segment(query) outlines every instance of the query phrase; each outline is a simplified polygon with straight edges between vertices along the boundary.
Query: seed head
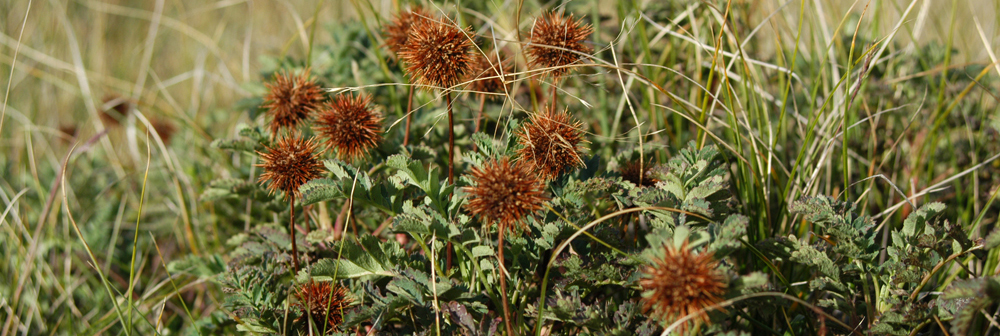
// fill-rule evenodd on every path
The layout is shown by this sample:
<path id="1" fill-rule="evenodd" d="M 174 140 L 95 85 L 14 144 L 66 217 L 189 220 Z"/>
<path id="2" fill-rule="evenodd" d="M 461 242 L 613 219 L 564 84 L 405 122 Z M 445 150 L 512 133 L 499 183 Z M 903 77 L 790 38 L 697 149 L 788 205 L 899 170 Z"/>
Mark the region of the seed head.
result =
<path id="1" fill-rule="evenodd" d="M 381 139 L 380 131 L 383 119 L 380 113 L 375 110 L 370 106 L 372 96 L 362 95 L 341 94 L 325 104 L 321 109 L 314 127 L 316 133 L 325 138 L 327 148 L 336 148 L 338 157 L 342 159 L 360 158 L 364 156 L 369 150 L 377 145 Z"/>
<path id="2" fill-rule="evenodd" d="M 568 18 L 557 12 L 551 12 L 536 20 L 531 32 L 530 41 L 531 45 L 526 48 L 526 52 L 530 57 L 532 66 L 543 68 L 554 68 L 551 73 L 557 77 L 566 73 L 568 69 L 563 67 L 578 62 L 584 57 L 577 53 L 589 53 L 592 49 L 582 43 L 593 31 L 593 27 L 579 19 L 575 20 L 571 14 Z"/>
<path id="3" fill-rule="evenodd" d="M 624 180 L 631 182 L 638 186 L 653 186 L 658 181 L 650 176 L 652 170 L 651 163 L 648 163 L 640 165 L 640 161 L 634 160 L 622 164 L 619 168 L 619 172 Z"/>
<path id="4" fill-rule="evenodd" d="M 551 179 L 572 168 L 584 165 L 581 155 L 582 148 L 578 145 L 584 140 L 581 122 L 573 120 L 571 116 L 565 111 L 557 112 L 548 109 L 543 113 L 532 115 L 529 122 L 522 127 L 517 133 L 518 141 L 522 146 L 518 151 L 519 158 L 527 164 L 544 179 Z"/>
<path id="5" fill-rule="evenodd" d="M 548 199 L 544 194 L 544 181 L 522 164 L 513 163 L 507 158 L 486 161 L 479 167 L 474 167 L 471 172 L 472 186 L 463 188 L 464 192 L 470 194 L 469 202 L 464 207 L 474 215 L 478 215 L 488 224 L 499 224 L 501 230 L 507 229 L 513 233 L 519 230 L 518 226 L 527 215 L 540 209 Z"/>
<path id="6" fill-rule="evenodd" d="M 171 123 L 167 120 L 163 119 L 151 119 L 150 123 L 152 127 L 160 137 L 164 144 L 169 144 L 172 137 L 176 131 L 176 127 Z"/>
<path id="7" fill-rule="evenodd" d="M 509 62 L 504 62 L 499 60 L 494 51 L 485 53 L 491 56 L 488 58 L 483 55 L 477 55 L 474 60 L 470 71 L 471 83 L 469 89 L 473 91 L 485 93 L 504 93 L 504 77 L 509 77 L 512 72 L 511 66 Z M 486 95 L 495 99 L 502 96 L 497 95 Z"/>
<path id="8" fill-rule="evenodd" d="M 59 127 L 59 132 L 66 136 L 67 137 L 72 138 L 76 137 L 78 130 L 78 128 L 74 125 L 70 124 L 68 125 L 64 125 Z"/>
<path id="9" fill-rule="evenodd" d="M 676 320 L 690 314 L 699 314 L 691 321 L 709 323 L 707 312 L 701 310 L 718 303 L 726 288 L 723 275 L 717 270 L 718 264 L 711 253 L 694 254 L 685 242 L 679 249 L 672 246 L 666 246 L 664 258 L 655 260 L 653 264 L 645 267 L 643 277 L 639 282 L 643 291 L 644 311 L 653 310 L 653 316 L 668 321 Z M 686 323 L 682 328 L 688 327 Z"/>
<path id="10" fill-rule="evenodd" d="M 390 50 L 398 56 L 400 52 L 404 49 L 407 43 L 412 25 L 417 21 L 422 20 L 431 19 L 434 17 L 422 7 L 413 7 L 408 10 L 397 13 L 389 24 L 383 27 L 383 33 L 385 36 L 385 44 Z"/>
<path id="11" fill-rule="evenodd" d="M 294 294 L 298 302 L 292 305 L 299 310 L 300 315 L 297 321 L 304 322 L 310 317 L 315 328 L 319 331 L 325 330 L 326 334 L 332 334 L 343 321 L 343 311 L 350 305 L 351 301 L 346 295 L 346 289 L 340 285 L 329 282 L 320 282 L 310 281 L 299 286 L 296 290 Z"/>
<path id="12" fill-rule="evenodd" d="M 323 172 L 323 166 L 319 159 L 319 154 L 316 150 L 318 145 L 313 137 L 307 140 L 297 136 L 287 136 L 282 138 L 272 147 L 267 147 L 267 152 L 258 152 L 264 162 L 257 167 L 263 167 L 265 171 L 258 179 L 259 183 L 268 182 L 268 191 L 272 194 L 276 191 L 281 191 L 288 195 L 300 196 L 299 187 L 312 179 L 319 178 Z"/>
<path id="13" fill-rule="evenodd" d="M 415 84 L 432 86 L 449 87 L 458 83 L 469 70 L 472 62 L 472 55 L 468 52 L 473 43 L 469 38 L 473 33 L 469 27 L 463 30 L 449 23 L 433 20 L 417 20 L 411 27 L 406 45 L 399 55 L 407 65 L 407 70 Z"/>
<path id="14" fill-rule="evenodd" d="M 297 76 L 286 71 L 276 74 L 273 83 L 264 83 L 269 90 L 268 94 L 264 97 L 265 103 L 262 107 L 267 109 L 267 113 L 272 119 L 269 127 L 273 137 L 276 136 L 279 130 L 283 128 L 289 128 L 293 129 L 301 122 L 308 119 L 310 115 L 320 104 L 324 97 L 321 87 L 309 78 L 308 70 Z"/>
<path id="15" fill-rule="evenodd" d="M 99 116 L 103 123 L 108 126 L 116 126 L 120 125 L 120 121 L 128 115 L 131 109 L 131 103 L 129 99 L 115 94 L 108 94 L 103 99 L 104 104 L 101 107 L 101 113 Z"/>

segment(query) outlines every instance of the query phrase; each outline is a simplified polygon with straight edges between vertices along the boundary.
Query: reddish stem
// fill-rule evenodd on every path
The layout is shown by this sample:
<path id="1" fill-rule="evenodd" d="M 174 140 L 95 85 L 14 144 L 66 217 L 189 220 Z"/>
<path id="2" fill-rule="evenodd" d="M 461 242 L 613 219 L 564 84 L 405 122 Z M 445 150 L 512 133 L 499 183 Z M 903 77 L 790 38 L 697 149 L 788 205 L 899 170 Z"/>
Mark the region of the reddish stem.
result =
<path id="1" fill-rule="evenodd" d="M 504 263 L 504 256 L 503 252 L 504 242 L 504 234 L 505 228 L 501 224 L 499 232 L 498 247 L 499 271 L 500 285 L 505 325 L 508 335 L 516 335 L 510 321 L 511 317 L 506 288 L 506 277 L 504 273 L 505 268 Z"/>
<path id="2" fill-rule="evenodd" d="M 450 90 L 446 92 L 446 98 L 448 113 L 449 139 L 449 156 L 448 161 L 449 165 L 448 170 L 448 184 L 454 184 L 454 159 L 455 155 L 454 138 L 453 107 L 452 99 Z M 449 241 L 446 245 L 446 261 L 445 272 L 449 271 L 452 265 L 452 243 Z"/>
<path id="3" fill-rule="evenodd" d="M 474 124 L 474 133 L 479 133 L 481 126 L 481 122 L 484 116 L 484 111 L 486 98 L 486 94 L 481 94 L 479 98 L 479 111 Z M 474 152 L 478 152 L 478 147 L 474 142 L 473 147 Z"/>
<path id="4" fill-rule="evenodd" d="M 481 93 L 480 97 L 479 106 L 479 112 L 477 117 L 475 121 L 474 133 L 479 131 L 481 127 L 481 122 L 484 116 L 484 111 L 486 99 L 486 95 Z"/>
<path id="5" fill-rule="evenodd" d="M 445 96 L 446 98 L 448 115 L 449 138 L 448 165 L 449 163 L 448 172 L 448 180 L 447 180 L 449 184 L 454 184 L 454 158 L 455 154 L 454 141 L 454 133 L 453 112 L 451 92 L 447 91 Z"/>
<path id="6" fill-rule="evenodd" d="M 294 219 L 294 203 L 295 197 L 294 193 L 289 193 L 290 197 L 290 222 L 289 224 L 291 243 L 293 262 L 293 269 L 297 275 L 299 268 L 299 262 L 298 258 L 296 238 L 295 234 Z"/>
<path id="7" fill-rule="evenodd" d="M 556 91 L 557 93 L 557 80 L 553 80 L 551 92 L 550 97 L 551 102 L 550 103 L 550 111 L 555 112 L 557 104 Z"/>

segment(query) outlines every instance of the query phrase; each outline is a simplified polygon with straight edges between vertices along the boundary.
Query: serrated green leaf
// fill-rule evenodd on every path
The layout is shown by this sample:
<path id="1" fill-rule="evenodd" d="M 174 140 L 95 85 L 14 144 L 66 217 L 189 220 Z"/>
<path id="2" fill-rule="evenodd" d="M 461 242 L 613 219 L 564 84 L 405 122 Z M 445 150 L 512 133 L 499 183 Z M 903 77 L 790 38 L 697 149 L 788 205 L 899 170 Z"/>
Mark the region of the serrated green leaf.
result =
<path id="1" fill-rule="evenodd" d="M 364 234 L 359 238 L 361 245 L 373 261 L 377 262 L 382 269 L 389 269 L 393 266 L 387 255 L 383 250 L 382 245 L 383 243 L 375 236 L 368 234 Z"/>
<path id="2" fill-rule="evenodd" d="M 383 269 L 366 269 L 351 261 L 343 259 L 321 259 L 312 265 L 312 278 L 321 281 L 330 281 L 336 279 L 349 279 L 373 276 L 376 277 L 390 277 L 394 275 L 393 273 Z M 301 270 L 299 276 L 300 283 L 308 280 L 308 275 L 305 270 Z"/>
<path id="3" fill-rule="evenodd" d="M 212 147 L 222 149 L 240 151 L 252 154 L 255 154 L 259 151 L 263 151 L 264 147 L 255 141 L 227 139 L 216 139 L 211 144 Z"/>
<path id="4" fill-rule="evenodd" d="M 836 265 L 828 256 L 802 241 L 799 240 L 794 236 L 790 234 L 788 238 L 795 248 L 791 255 L 790 260 L 806 265 L 814 266 L 823 274 L 831 278 L 835 281 L 839 282 L 840 271 Z"/>
<path id="5" fill-rule="evenodd" d="M 731 285 L 732 288 L 742 294 L 747 294 L 765 291 L 767 290 L 768 279 L 766 274 L 762 272 L 752 272 L 749 274 L 741 276 L 735 281 Z"/>
<path id="6" fill-rule="evenodd" d="M 267 141 L 268 137 L 269 137 L 267 131 L 263 127 L 259 126 L 250 126 L 245 124 L 241 124 L 236 127 L 238 135 L 249 138 L 257 142 Z"/>
<path id="7" fill-rule="evenodd" d="M 348 197 L 342 191 L 338 182 L 333 179 L 314 179 L 300 186 L 299 190 L 302 196 L 298 203 L 303 206 Z"/>
<path id="8" fill-rule="evenodd" d="M 405 277 L 395 277 L 386 287 L 386 289 L 419 305 L 423 305 L 424 303 L 422 291 L 416 282 L 409 278 Z"/>
<path id="9" fill-rule="evenodd" d="M 235 198 L 238 196 L 227 189 L 223 189 L 209 188 L 204 191 L 199 197 L 200 200 L 206 202 L 211 202 L 223 199 L 230 198 Z"/>
<path id="10" fill-rule="evenodd" d="M 264 326 L 253 324 L 249 324 L 245 323 L 243 324 L 237 324 L 237 330 L 239 331 L 256 333 L 269 334 L 276 334 L 277 331 Z"/>
<path id="11" fill-rule="evenodd" d="M 983 288 L 985 279 L 969 279 L 967 280 L 959 280 L 953 281 L 951 285 L 947 288 L 941 296 L 941 298 L 946 300 L 962 298 L 971 298 L 979 295 Z"/>
<path id="12" fill-rule="evenodd" d="M 997 227 L 985 238 L 983 243 L 985 250 L 991 250 L 996 247 L 1000 245 L 1000 227 Z"/>
<path id="13" fill-rule="evenodd" d="M 938 202 L 933 202 L 925 204 L 909 215 L 905 221 L 901 232 L 905 236 L 911 237 L 925 233 L 924 230 L 929 219 L 935 216 L 945 209 L 945 204 Z"/>
<path id="14" fill-rule="evenodd" d="M 226 270 L 226 266 L 225 262 L 220 255 L 213 254 L 204 256 L 190 255 L 177 260 L 172 261 L 167 265 L 167 269 L 172 275 L 185 274 L 195 276 L 199 278 L 213 278 L 217 275 L 222 273 Z"/>

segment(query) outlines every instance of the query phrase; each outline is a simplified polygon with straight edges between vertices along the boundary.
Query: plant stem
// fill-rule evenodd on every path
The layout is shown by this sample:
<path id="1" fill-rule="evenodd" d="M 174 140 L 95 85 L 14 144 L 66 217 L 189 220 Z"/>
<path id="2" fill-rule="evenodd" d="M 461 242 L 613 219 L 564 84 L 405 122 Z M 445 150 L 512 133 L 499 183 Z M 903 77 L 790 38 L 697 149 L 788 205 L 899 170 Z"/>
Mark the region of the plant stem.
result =
<path id="1" fill-rule="evenodd" d="M 481 122 L 484 116 L 484 112 L 486 99 L 486 95 L 485 94 L 481 94 L 479 98 L 479 110 L 478 115 L 475 121 L 474 129 L 474 133 L 479 132 L 479 131 L 481 127 Z"/>
<path id="2" fill-rule="evenodd" d="M 515 32 L 518 48 L 523 58 L 526 68 L 529 67 L 530 60 L 525 50 L 526 48 L 522 42 L 521 29 L 515 29 Z M 539 107 L 535 91 L 537 85 L 536 81 L 528 80 L 527 83 L 529 90 L 528 90 L 531 102 L 532 108 L 537 110 Z M 518 28 L 523 7 L 525 0 L 519 0 L 518 3 L 514 18 L 513 26 Z"/>
<path id="3" fill-rule="evenodd" d="M 505 226 L 499 226 L 498 241 L 498 248 L 497 252 L 499 263 L 499 271 L 500 285 L 505 326 L 507 330 L 508 335 L 515 335 L 513 328 L 510 321 L 511 317 L 509 309 L 509 305 L 506 288 L 506 278 L 504 272 L 505 267 L 504 264 L 504 256 L 503 252 L 504 242 L 504 236 Z M 542 319 L 540 314 L 539 321 Z"/>
<path id="4" fill-rule="evenodd" d="M 403 147 L 407 146 L 409 142 L 410 128 L 412 116 L 412 107 L 414 91 L 414 86 L 410 86 L 407 101 L 407 105 L 405 127 L 404 134 Z"/>
<path id="5" fill-rule="evenodd" d="M 556 91 L 557 93 L 557 85 L 558 79 L 554 79 L 552 85 L 552 87 L 550 95 L 550 111 L 555 112 L 557 104 Z"/>
<path id="6" fill-rule="evenodd" d="M 310 214 L 309 210 L 311 209 L 311 204 L 310 206 L 306 206 L 303 208 L 304 226 L 305 232 L 304 232 L 307 236 L 310 234 L 310 230 L 311 230 L 309 226 L 310 218 Z"/>
<path id="7" fill-rule="evenodd" d="M 455 155 L 454 136 L 453 109 L 452 104 L 451 90 L 446 91 L 446 98 L 448 114 L 449 137 L 448 178 L 448 183 L 453 185 L 455 184 L 454 177 L 454 159 Z M 452 265 L 452 243 L 449 241 L 446 245 L 446 260 L 445 271 L 449 272 Z"/>
<path id="8" fill-rule="evenodd" d="M 351 206 L 352 202 L 349 200 L 345 202 L 336 218 L 333 230 L 334 239 L 339 240 L 343 236 L 342 233 L 347 234 L 343 229 L 346 224 L 347 217 L 347 213 Z"/>
<path id="9" fill-rule="evenodd" d="M 474 133 L 478 133 L 481 127 L 481 122 L 484 116 L 484 111 L 485 107 L 486 95 L 482 93 L 479 98 L 479 111 L 474 124 Z M 478 146 L 473 142 L 473 151 L 478 153 Z"/>
<path id="10" fill-rule="evenodd" d="M 299 264 L 295 234 L 294 221 L 294 204 L 295 196 L 293 193 L 289 193 L 290 197 L 290 220 L 289 224 L 290 234 L 293 262 L 293 268 L 295 273 L 297 274 L 299 269 Z"/>
<path id="11" fill-rule="evenodd" d="M 449 184 L 454 184 L 454 158 L 455 154 L 454 141 L 454 131 L 452 99 L 450 90 L 447 91 L 445 96 L 446 98 L 448 117 L 449 138 L 448 165 L 448 180 L 447 180 Z"/>

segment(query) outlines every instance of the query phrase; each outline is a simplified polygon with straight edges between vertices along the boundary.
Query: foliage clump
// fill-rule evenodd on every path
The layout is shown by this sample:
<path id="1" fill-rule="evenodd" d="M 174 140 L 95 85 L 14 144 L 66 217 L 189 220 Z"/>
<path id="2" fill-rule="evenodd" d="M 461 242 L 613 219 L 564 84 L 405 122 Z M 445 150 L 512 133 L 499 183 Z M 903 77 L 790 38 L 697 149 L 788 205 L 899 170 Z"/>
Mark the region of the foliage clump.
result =
<path id="1" fill-rule="evenodd" d="M 111 93 L 100 107 L 86 100 L 70 120 L 94 120 L 96 127 L 56 123 L 12 107 L 0 121 L 0 139 L 14 154 L 0 156 L 3 241 L 0 276 L 2 334 L 363 335 L 976 335 L 993 333 L 1000 299 L 1000 232 L 997 228 L 1000 137 L 995 95 L 995 68 L 975 60 L 956 67 L 951 42 L 909 46 L 877 33 L 885 26 L 919 35 L 904 13 L 900 25 L 865 25 L 888 14 L 824 18 L 830 12 L 743 3 L 644 1 L 615 6 L 584 0 L 553 3 L 420 2 L 353 2 L 357 16 L 331 25 L 322 11 L 302 23 L 292 39 L 270 37 L 240 43 L 239 61 L 225 60 L 229 42 L 210 46 L 211 56 L 224 58 L 163 77 L 171 62 L 157 62 L 128 98 Z M 96 76 L 68 98 L 93 99 L 121 89 L 113 77 Z M 851 22 L 854 29 L 758 29 L 760 16 L 771 22 Z M 18 83 L 43 79 L 59 87 L 67 84 L 42 70 L 34 77 L 11 73 Z M 251 50 L 282 50 L 252 63 Z M 240 83 L 226 66 L 244 64 Z M 183 85 L 199 96 L 174 97 Z M 207 35 L 224 42 L 231 29 Z M 48 60 L 37 49 L 27 61 Z M 210 97 L 240 95 L 240 101 Z"/>

